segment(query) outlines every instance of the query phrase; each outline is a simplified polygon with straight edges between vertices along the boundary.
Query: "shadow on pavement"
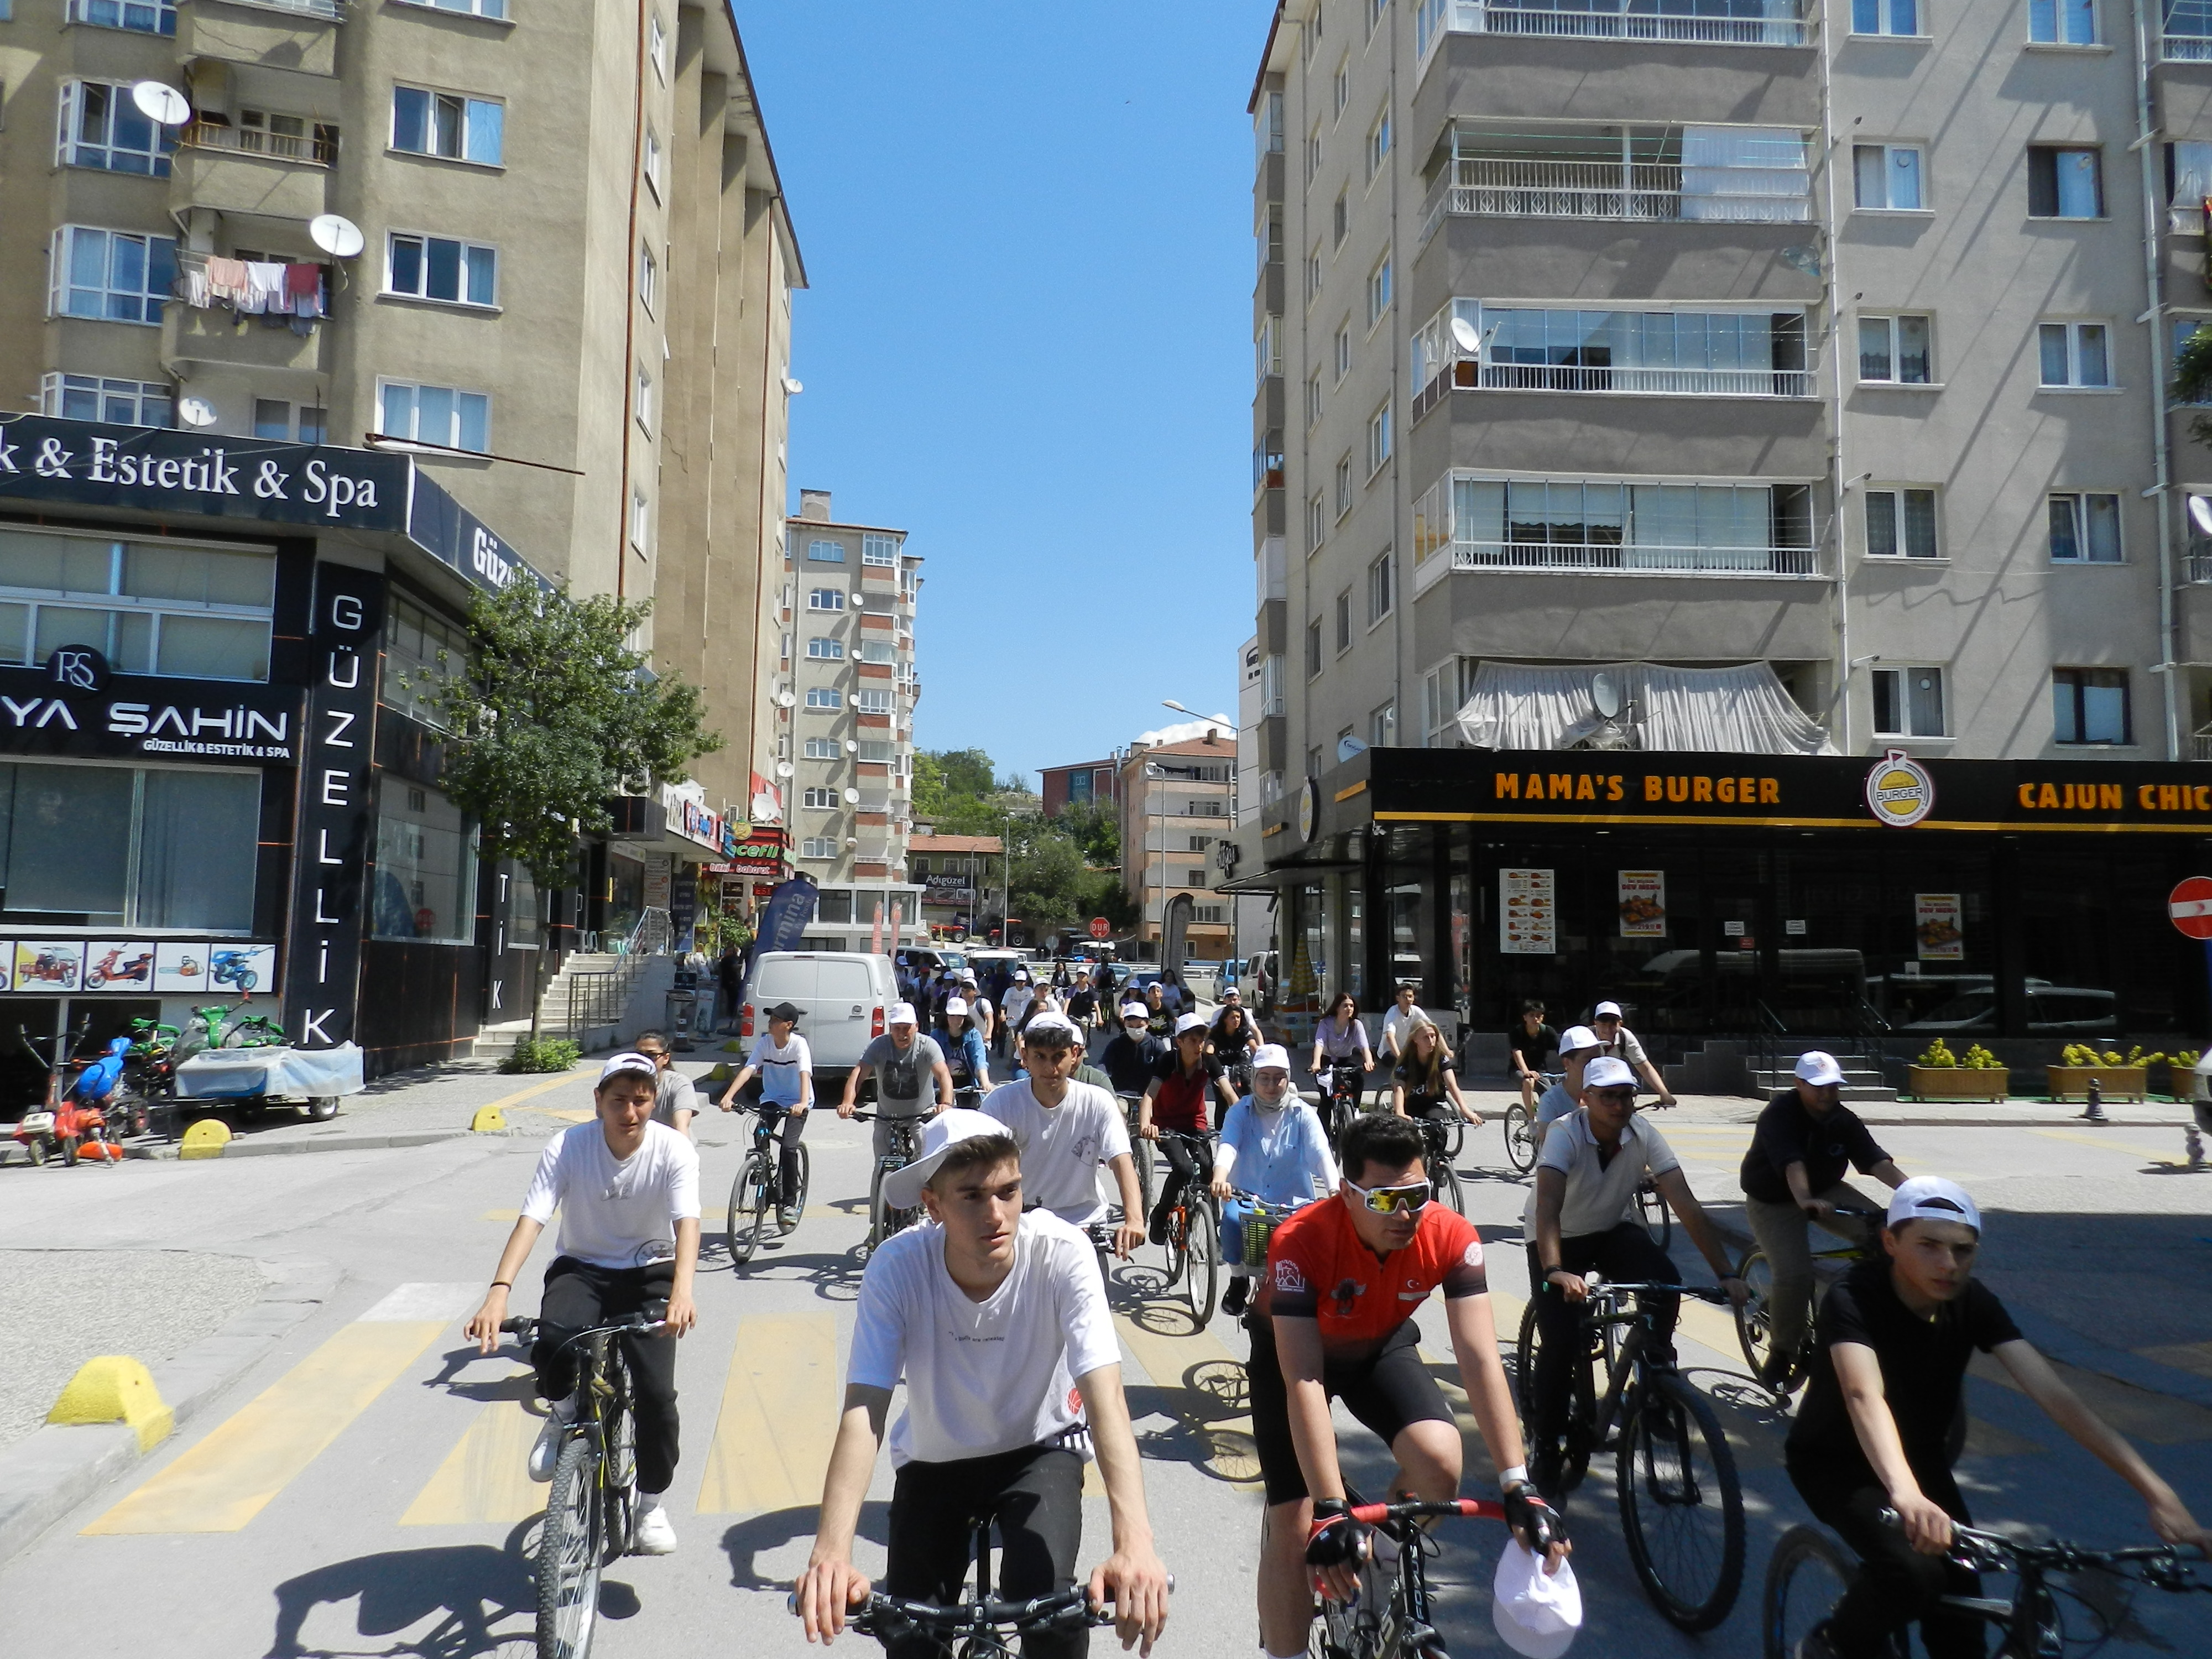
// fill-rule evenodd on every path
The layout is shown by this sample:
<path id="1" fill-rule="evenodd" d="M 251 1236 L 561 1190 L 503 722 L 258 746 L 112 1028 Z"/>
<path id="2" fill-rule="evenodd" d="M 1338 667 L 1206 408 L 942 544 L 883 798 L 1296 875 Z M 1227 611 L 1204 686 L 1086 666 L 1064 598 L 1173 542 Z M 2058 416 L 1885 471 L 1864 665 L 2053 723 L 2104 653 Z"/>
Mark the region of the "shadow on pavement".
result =
<path id="1" fill-rule="evenodd" d="M 268 1659 L 322 1659 L 335 1653 L 358 1653 L 365 1650 L 304 1646 L 301 1638 L 310 1617 L 319 1606 L 357 1601 L 354 1630 L 363 1638 L 392 1637 L 434 1618 L 437 1621 L 427 1633 L 368 1652 L 431 1659 L 475 1659 L 531 1638 L 538 1596 L 530 1562 L 522 1553 L 520 1528 L 502 1549 L 482 1544 L 382 1553 L 319 1568 L 276 1585 L 277 1615 Z M 531 1622 L 523 1628 L 495 1629 L 502 1623 L 518 1619 Z"/>
<path id="2" fill-rule="evenodd" d="M 724 1533 L 720 1544 L 731 1560 L 731 1587 L 759 1591 L 788 1590 L 789 1581 L 763 1577 L 756 1564 L 760 1556 L 802 1540 L 811 1540 L 817 1532 L 818 1508 L 810 1505 L 760 1514 L 731 1526 Z M 856 1530 L 856 1536 L 887 1548 L 889 1531 L 889 1503 L 871 1500 L 862 1504 Z"/>

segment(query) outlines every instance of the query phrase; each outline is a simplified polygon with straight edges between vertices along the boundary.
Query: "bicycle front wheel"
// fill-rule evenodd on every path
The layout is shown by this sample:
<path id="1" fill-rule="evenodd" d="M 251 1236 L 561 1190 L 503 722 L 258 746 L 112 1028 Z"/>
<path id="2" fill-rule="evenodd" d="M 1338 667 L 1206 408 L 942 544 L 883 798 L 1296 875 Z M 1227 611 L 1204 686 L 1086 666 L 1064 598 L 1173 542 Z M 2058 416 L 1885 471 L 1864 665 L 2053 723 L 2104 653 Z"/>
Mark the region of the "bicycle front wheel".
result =
<path id="1" fill-rule="evenodd" d="M 1617 1463 L 1617 1496 L 1631 1561 L 1652 1601 L 1669 1621 L 1688 1632 L 1713 1629 L 1728 1616 L 1740 1589 L 1745 1556 L 1745 1522 L 1741 1488 L 1730 1450 L 1712 1410 L 1701 1395 L 1672 1371 L 1645 1372 L 1620 1444 Z"/>
<path id="2" fill-rule="evenodd" d="M 1533 1120 L 1526 1107 L 1517 1102 L 1507 1108 L 1503 1122 L 1506 1156 L 1510 1164 L 1520 1174 L 1527 1174 L 1533 1169 L 1538 1151 Z"/>
<path id="3" fill-rule="evenodd" d="M 610 1565 L 629 1549 L 636 1505 L 637 1458 L 633 1386 L 621 1340 L 610 1342 L 605 1361 L 607 1393 L 601 1415 L 606 1428 L 607 1451 L 602 1480 L 605 1521 L 601 1565 Z"/>
<path id="4" fill-rule="evenodd" d="M 1753 1249 L 1743 1257 L 1735 1273 L 1749 1291 L 1742 1306 L 1735 1310 L 1735 1319 L 1741 1352 L 1754 1378 L 1764 1378 L 1764 1370 L 1772 1352 L 1771 1300 L 1773 1291 L 1771 1264 L 1762 1249 Z"/>
<path id="5" fill-rule="evenodd" d="M 1789 1529 L 1776 1545 L 1765 1575 L 1761 1612 L 1762 1659 L 1795 1659 L 1804 1635 L 1829 1616 L 1856 1574 L 1856 1564 L 1824 1530 L 1802 1523 Z"/>
<path id="6" fill-rule="evenodd" d="M 1211 1207 L 1201 1200 L 1192 1205 L 1188 1213 L 1187 1267 L 1186 1292 L 1197 1322 L 1202 1328 L 1209 1322 L 1216 1305 L 1221 1263 L 1218 1225 Z"/>
<path id="7" fill-rule="evenodd" d="M 1132 1158 L 1139 1188 L 1142 1208 L 1148 1215 L 1155 1199 L 1155 1155 L 1152 1142 L 1132 1135 Z"/>
<path id="8" fill-rule="evenodd" d="M 1671 1239 L 1672 1223 L 1671 1210 L 1655 1186 L 1644 1184 L 1638 1187 L 1636 1196 L 1636 1205 L 1638 1218 L 1652 1239 L 1663 1251 Z"/>
<path id="9" fill-rule="evenodd" d="M 1467 1213 L 1467 1201 L 1464 1188 L 1455 1170 L 1449 1162 L 1440 1162 L 1431 1175 L 1437 1191 L 1437 1196 L 1455 1212 L 1464 1217 Z"/>
<path id="10" fill-rule="evenodd" d="M 605 1521 L 598 1452 L 586 1435 L 570 1436 L 555 1468 L 538 1550 L 537 1644 L 539 1659 L 583 1659 L 588 1653 L 596 1623 Z"/>
<path id="11" fill-rule="evenodd" d="M 742 1267 L 750 1261 L 764 1232 L 769 1194 L 773 1176 L 761 1154 L 749 1154 L 732 1189 L 728 1205 L 726 1237 L 732 1267 Z"/>
<path id="12" fill-rule="evenodd" d="M 803 1218 L 811 1183 L 811 1160 L 807 1147 L 802 1144 L 795 1149 L 798 1173 L 792 1203 L 787 1207 L 790 1220 L 789 1225 L 781 1230 L 787 1233 L 793 1231 Z"/>

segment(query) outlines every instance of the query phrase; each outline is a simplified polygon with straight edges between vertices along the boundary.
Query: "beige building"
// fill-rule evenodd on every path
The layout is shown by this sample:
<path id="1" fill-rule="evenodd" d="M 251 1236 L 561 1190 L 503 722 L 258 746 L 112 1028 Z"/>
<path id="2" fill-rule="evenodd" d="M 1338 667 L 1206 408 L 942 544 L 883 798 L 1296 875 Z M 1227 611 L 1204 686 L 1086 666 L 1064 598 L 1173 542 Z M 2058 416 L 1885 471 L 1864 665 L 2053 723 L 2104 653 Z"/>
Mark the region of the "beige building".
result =
<path id="1" fill-rule="evenodd" d="M 1231 953 L 1230 900 L 1213 890 L 1219 876 L 1217 844 L 1231 833 L 1236 815 L 1237 735 L 1232 722 L 1206 722 L 1196 735 L 1183 735 L 1188 728 L 1169 728 L 1150 744 L 1139 738 L 1118 757 L 1118 796 L 1124 889 L 1139 907 L 1138 945 L 1157 960 L 1164 920 L 1177 900 L 1188 900 L 1185 955 L 1202 960 L 1221 961 Z"/>
<path id="2" fill-rule="evenodd" d="M 668 0 L 537 9 L 493 0 L 349 6 L 337 0 L 41 0 L 0 11 L 0 214 L 9 231 L 0 241 L 0 404 L 70 418 L 202 428 L 209 435 L 410 447 L 422 468 L 524 559 L 579 592 L 655 599 L 655 659 L 700 685 L 730 746 L 697 766 L 710 804 L 748 819 L 773 732 L 761 686 L 784 507 L 791 295 L 805 272 L 731 12 Z M 174 89 L 179 125 L 149 121 L 132 92 L 143 82 Z M 497 562 L 501 544 L 481 527 L 477 557 Z"/>

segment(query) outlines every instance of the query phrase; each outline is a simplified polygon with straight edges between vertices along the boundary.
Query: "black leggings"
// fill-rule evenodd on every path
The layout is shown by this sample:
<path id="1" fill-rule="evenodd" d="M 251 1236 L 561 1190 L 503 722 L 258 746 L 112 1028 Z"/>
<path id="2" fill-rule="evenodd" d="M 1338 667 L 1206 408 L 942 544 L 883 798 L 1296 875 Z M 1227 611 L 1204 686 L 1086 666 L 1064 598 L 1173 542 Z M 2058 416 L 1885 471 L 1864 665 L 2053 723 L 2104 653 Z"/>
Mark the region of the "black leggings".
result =
<path id="1" fill-rule="evenodd" d="M 1166 1217 L 1178 1203 L 1186 1187 L 1195 1178 L 1203 1185 L 1212 1180 L 1212 1143 L 1203 1137 L 1188 1138 L 1178 1133 L 1164 1131 L 1158 1145 L 1169 1166 L 1152 1214 L 1156 1218 Z"/>
<path id="2" fill-rule="evenodd" d="M 563 1346 L 576 1333 L 644 1310 L 647 1302 L 665 1302 L 672 1283 L 674 1263 L 668 1261 L 638 1268 L 611 1269 L 561 1255 L 547 1269 L 540 1305 L 539 1328 L 531 1353 L 539 1392 L 548 1401 L 568 1398 L 576 1389 L 576 1348 Z M 677 1338 L 665 1334 L 620 1337 L 633 1381 L 639 1487 L 647 1493 L 665 1492 L 678 1461 L 679 1422 L 675 1378 Z"/>
<path id="3" fill-rule="evenodd" d="M 1528 1246 L 1529 1273 L 1540 1336 L 1530 1442 L 1532 1448 L 1553 1446 L 1568 1425 L 1577 1365 L 1586 1376 L 1589 1362 L 1579 1322 L 1585 1305 L 1573 1303 L 1547 1281 L 1536 1245 Z M 1680 1283 L 1680 1271 L 1640 1224 L 1624 1221 L 1606 1232 L 1562 1237 L 1559 1266 L 1578 1275 L 1596 1272 L 1613 1281 Z M 1652 1317 L 1652 1342 L 1663 1350 L 1670 1346 L 1680 1306 L 1678 1295 L 1654 1293 L 1638 1298 L 1639 1306 Z"/>
<path id="4" fill-rule="evenodd" d="M 1873 1659 L 1887 1652 L 1887 1635 L 1911 1620 L 1920 1620 L 1923 1644 L 1930 1659 L 1981 1659 L 1987 1650 L 1983 1621 L 1971 1614 L 1937 1607 L 1942 1595 L 1976 1596 L 1980 1592 L 1978 1575 L 1942 1558 L 1915 1552 L 1902 1529 L 1880 1520 L 1892 1501 L 1879 1483 L 1854 1486 L 1828 1479 L 1792 1460 L 1788 1471 L 1814 1516 L 1836 1531 L 1863 1564 L 1831 1619 L 1828 1638 L 1840 1659 Z M 1919 1480 L 1923 1493 L 1961 1524 L 1971 1524 L 1971 1515 L 1948 1472 Z"/>
<path id="5" fill-rule="evenodd" d="M 880 1589 L 891 1596 L 951 1605 L 967 1599 L 963 1587 L 973 1562 L 975 1522 L 994 1520 L 1000 1544 L 994 1597 L 1019 1600 L 1053 1594 L 1072 1586 L 1081 1534 L 1084 1459 L 1051 1444 L 976 1458 L 936 1463 L 910 1462 L 897 1470 L 890 1511 L 887 1569 Z M 1079 1659 L 1089 1648 L 1088 1630 L 1024 1638 L 1024 1659 Z M 887 1659 L 937 1659 L 949 1650 L 934 1636 L 920 1634 L 887 1644 Z"/>

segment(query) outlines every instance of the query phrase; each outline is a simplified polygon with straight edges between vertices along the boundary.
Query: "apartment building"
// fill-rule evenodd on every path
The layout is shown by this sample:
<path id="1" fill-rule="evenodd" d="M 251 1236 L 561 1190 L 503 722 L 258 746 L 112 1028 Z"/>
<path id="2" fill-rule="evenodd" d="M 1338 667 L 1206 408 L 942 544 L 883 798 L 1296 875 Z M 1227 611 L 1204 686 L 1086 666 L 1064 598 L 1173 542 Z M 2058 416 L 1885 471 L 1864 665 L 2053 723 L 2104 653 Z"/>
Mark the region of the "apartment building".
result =
<path id="1" fill-rule="evenodd" d="M 1227 901 L 1216 892 L 1218 845 L 1231 830 L 1236 813 L 1237 735 L 1226 721 L 1182 724 L 1139 738 L 1117 759 L 1122 885 L 1140 912 L 1136 939 L 1140 952 L 1157 959 L 1171 906 L 1183 908 L 1185 956 L 1220 961 L 1231 954 L 1231 921 Z"/>
<path id="2" fill-rule="evenodd" d="M 904 550 L 905 531 L 835 521 L 830 491 L 802 489 L 799 514 L 788 521 L 780 608 L 781 653 L 775 677 L 777 775 L 784 781 L 798 868 L 822 885 L 821 921 L 834 921 L 842 911 L 857 935 L 871 927 L 878 899 L 911 938 L 919 926 L 921 882 L 909 879 L 915 708 L 921 690 L 914 650 L 921 559 Z"/>
<path id="3" fill-rule="evenodd" d="M 1118 774 L 1115 760 L 1110 758 L 1042 769 L 1038 775 L 1042 816 L 1052 819 L 1071 805 L 1112 805 Z"/>
<path id="4" fill-rule="evenodd" d="M 226 437 L 405 449 L 452 499 L 550 577 L 584 592 L 655 599 L 655 660 L 702 686 L 728 748 L 698 763 L 710 800 L 750 819 L 770 731 L 761 643 L 784 513 L 791 294 L 805 274 L 734 19 L 726 6 L 621 0 L 546 13 L 491 0 L 356 5 L 319 0 L 20 0 L 0 12 L 7 70 L 0 146 L 0 337 L 9 342 L 0 407 Z"/>
<path id="5" fill-rule="evenodd" d="M 2208 319 L 2203 204 L 2212 175 L 2212 21 L 2189 0 L 2156 9 L 2081 0 L 1285 0 L 1275 15 L 1255 88 L 1254 544 L 1259 647 L 1260 884 L 1290 895 L 1282 945 L 1305 957 L 1313 982 L 1375 995 L 1407 957 L 1428 963 L 1425 1002 L 1492 1022 L 1523 991 L 1571 1006 L 1641 975 L 1649 1028 L 1836 1030 L 1928 1007 L 1909 975 L 1984 999 L 1975 1030 L 2027 1035 L 2036 981 L 2096 988 L 2118 1029 L 2167 1029 L 2187 1006 L 2127 964 L 2176 963 L 2101 876 L 2115 846 L 2043 821 L 2033 858 L 1972 839 L 2038 811 L 2045 777 L 2104 777 L 2081 798 L 2125 801 L 2097 830 L 2149 831 L 2153 802 L 2212 753 L 2212 549 L 2190 516 L 2212 461 L 2167 395 L 2173 353 Z M 1897 750 L 1946 802 L 1987 799 L 1979 831 L 1942 808 L 1909 821 L 1875 804 L 1897 785 L 1863 775 Z M 1929 957 L 1916 945 L 1913 918 L 1956 910 L 1969 945 Z M 1648 869 L 1622 871 L 1614 825 L 1635 825 Z M 1538 841 L 1485 842 L 1487 826 L 1541 823 Z M 2151 882 L 2186 843 L 2145 841 Z M 1552 807 L 1555 781 L 1595 802 Z"/>

